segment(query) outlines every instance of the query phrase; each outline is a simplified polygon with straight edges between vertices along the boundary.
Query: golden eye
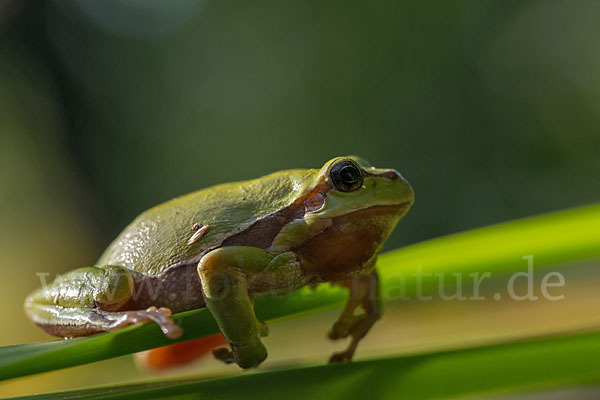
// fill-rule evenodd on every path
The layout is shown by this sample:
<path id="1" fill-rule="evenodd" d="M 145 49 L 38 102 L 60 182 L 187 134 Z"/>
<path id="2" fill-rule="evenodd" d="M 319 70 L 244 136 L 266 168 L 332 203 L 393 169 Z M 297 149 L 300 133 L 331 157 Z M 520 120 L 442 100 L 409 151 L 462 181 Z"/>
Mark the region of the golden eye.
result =
<path id="1" fill-rule="evenodd" d="M 354 162 L 347 160 L 339 162 L 332 167 L 330 171 L 330 177 L 336 189 L 343 192 L 350 192 L 359 189 L 363 183 L 363 178 L 361 170 Z"/>

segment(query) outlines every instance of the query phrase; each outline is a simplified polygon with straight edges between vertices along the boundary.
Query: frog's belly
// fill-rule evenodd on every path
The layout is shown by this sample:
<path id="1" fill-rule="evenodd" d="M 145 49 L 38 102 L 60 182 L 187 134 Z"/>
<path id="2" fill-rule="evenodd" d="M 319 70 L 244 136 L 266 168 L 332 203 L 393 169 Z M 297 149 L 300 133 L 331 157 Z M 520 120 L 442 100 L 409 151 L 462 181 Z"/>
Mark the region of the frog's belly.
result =
<path id="1" fill-rule="evenodd" d="M 167 270 L 163 275 L 156 277 L 147 275 L 134 271 L 130 271 L 134 279 L 135 285 L 131 298 L 119 311 L 145 309 L 151 306 L 162 307 L 167 307 L 174 313 L 205 307 L 201 282 L 197 269 L 197 264 L 190 264 L 177 267 Z M 298 289 L 308 283 L 306 277 L 302 275 L 299 269 L 292 269 L 283 274 L 278 271 L 266 271 L 249 279 L 249 292 L 253 294 L 276 293 L 281 294 Z"/>
<path id="2" fill-rule="evenodd" d="M 135 310 L 144 309 L 152 306 L 169 308 L 174 313 L 205 307 L 202 291 L 200 278 L 197 272 L 197 264 L 185 265 L 170 269 L 163 274 L 157 277 L 131 271 L 135 284 L 131 299 L 120 310 Z"/>

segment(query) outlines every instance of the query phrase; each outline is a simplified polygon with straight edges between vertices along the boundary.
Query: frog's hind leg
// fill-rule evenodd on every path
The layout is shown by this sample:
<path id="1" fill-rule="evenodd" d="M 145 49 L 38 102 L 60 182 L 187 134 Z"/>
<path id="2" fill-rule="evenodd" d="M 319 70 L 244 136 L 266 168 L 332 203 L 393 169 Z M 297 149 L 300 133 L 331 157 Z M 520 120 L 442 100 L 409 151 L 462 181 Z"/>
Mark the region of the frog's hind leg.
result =
<path id="1" fill-rule="evenodd" d="M 379 283 L 376 271 L 374 271 L 369 274 L 357 277 L 351 280 L 341 283 L 342 286 L 347 286 L 350 290 L 349 299 L 341 315 L 334 325 L 328 336 L 330 339 L 335 340 L 349 336 L 352 337 L 351 343 L 345 351 L 333 354 L 329 361 L 334 362 L 349 361 L 351 360 L 359 342 L 367 333 L 373 325 L 381 316 L 381 307 L 379 295 Z M 363 309 L 364 313 L 356 316 L 356 311 L 359 307 Z"/>
<path id="2" fill-rule="evenodd" d="M 119 311 L 131 297 L 134 289 L 134 282 L 131 273 L 125 268 L 117 266 L 108 266 L 103 268 L 93 267 L 81 268 L 60 276 L 54 282 L 32 293 L 25 301 L 25 311 L 34 323 L 52 335 L 66 337 L 83 336 L 99 332 L 114 330 L 129 325 L 154 320 L 168 337 L 175 338 L 179 337 L 183 331 L 170 319 L 171 311 L 165 308 L 151 307 L 145 310 L 129 311 Z"/>

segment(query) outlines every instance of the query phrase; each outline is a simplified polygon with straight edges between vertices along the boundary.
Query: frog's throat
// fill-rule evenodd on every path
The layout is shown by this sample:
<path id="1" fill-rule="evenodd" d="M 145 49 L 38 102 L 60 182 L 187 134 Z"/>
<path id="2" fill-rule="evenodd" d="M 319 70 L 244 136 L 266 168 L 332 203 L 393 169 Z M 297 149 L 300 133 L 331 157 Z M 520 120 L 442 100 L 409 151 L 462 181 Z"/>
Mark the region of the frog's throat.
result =
<path id="1" fill-rule="evenodd" d="M 383 205 L 370 207 L 330 219 L 330 223 L 319 234 L 312 237 L 293 249 L 301 261 L 302 266 L 307 276 L 314 276 L 320 281 L 334 281 L 347 279 L 358 274 L 363 274 L 373 267 L 371 260 L 377 254 L 397 223 L 408 210 L 410 202 L 397 205 Z"/>

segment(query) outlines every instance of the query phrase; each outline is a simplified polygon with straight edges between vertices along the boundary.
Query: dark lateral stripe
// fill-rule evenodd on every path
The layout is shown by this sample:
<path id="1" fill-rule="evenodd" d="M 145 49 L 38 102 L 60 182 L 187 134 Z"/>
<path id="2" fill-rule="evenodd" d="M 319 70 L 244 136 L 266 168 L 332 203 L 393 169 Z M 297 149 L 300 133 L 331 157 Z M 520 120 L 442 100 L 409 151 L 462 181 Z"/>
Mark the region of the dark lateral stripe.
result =
<path id="1" fill-rule="evenodd" d="M 310 192 L 299 198 L 293 203 L 288 206 L 257 221 L 243 231 L 224 240 L 220 247 L 231 246 L 251 246 L 265 249 L 269 247 L 284 226 L 293 220 L 302 218 L 305 213 L 304 201 L 320 192 L 326 195 L 331 188 L 329 184 L 323 180 Z"/>

